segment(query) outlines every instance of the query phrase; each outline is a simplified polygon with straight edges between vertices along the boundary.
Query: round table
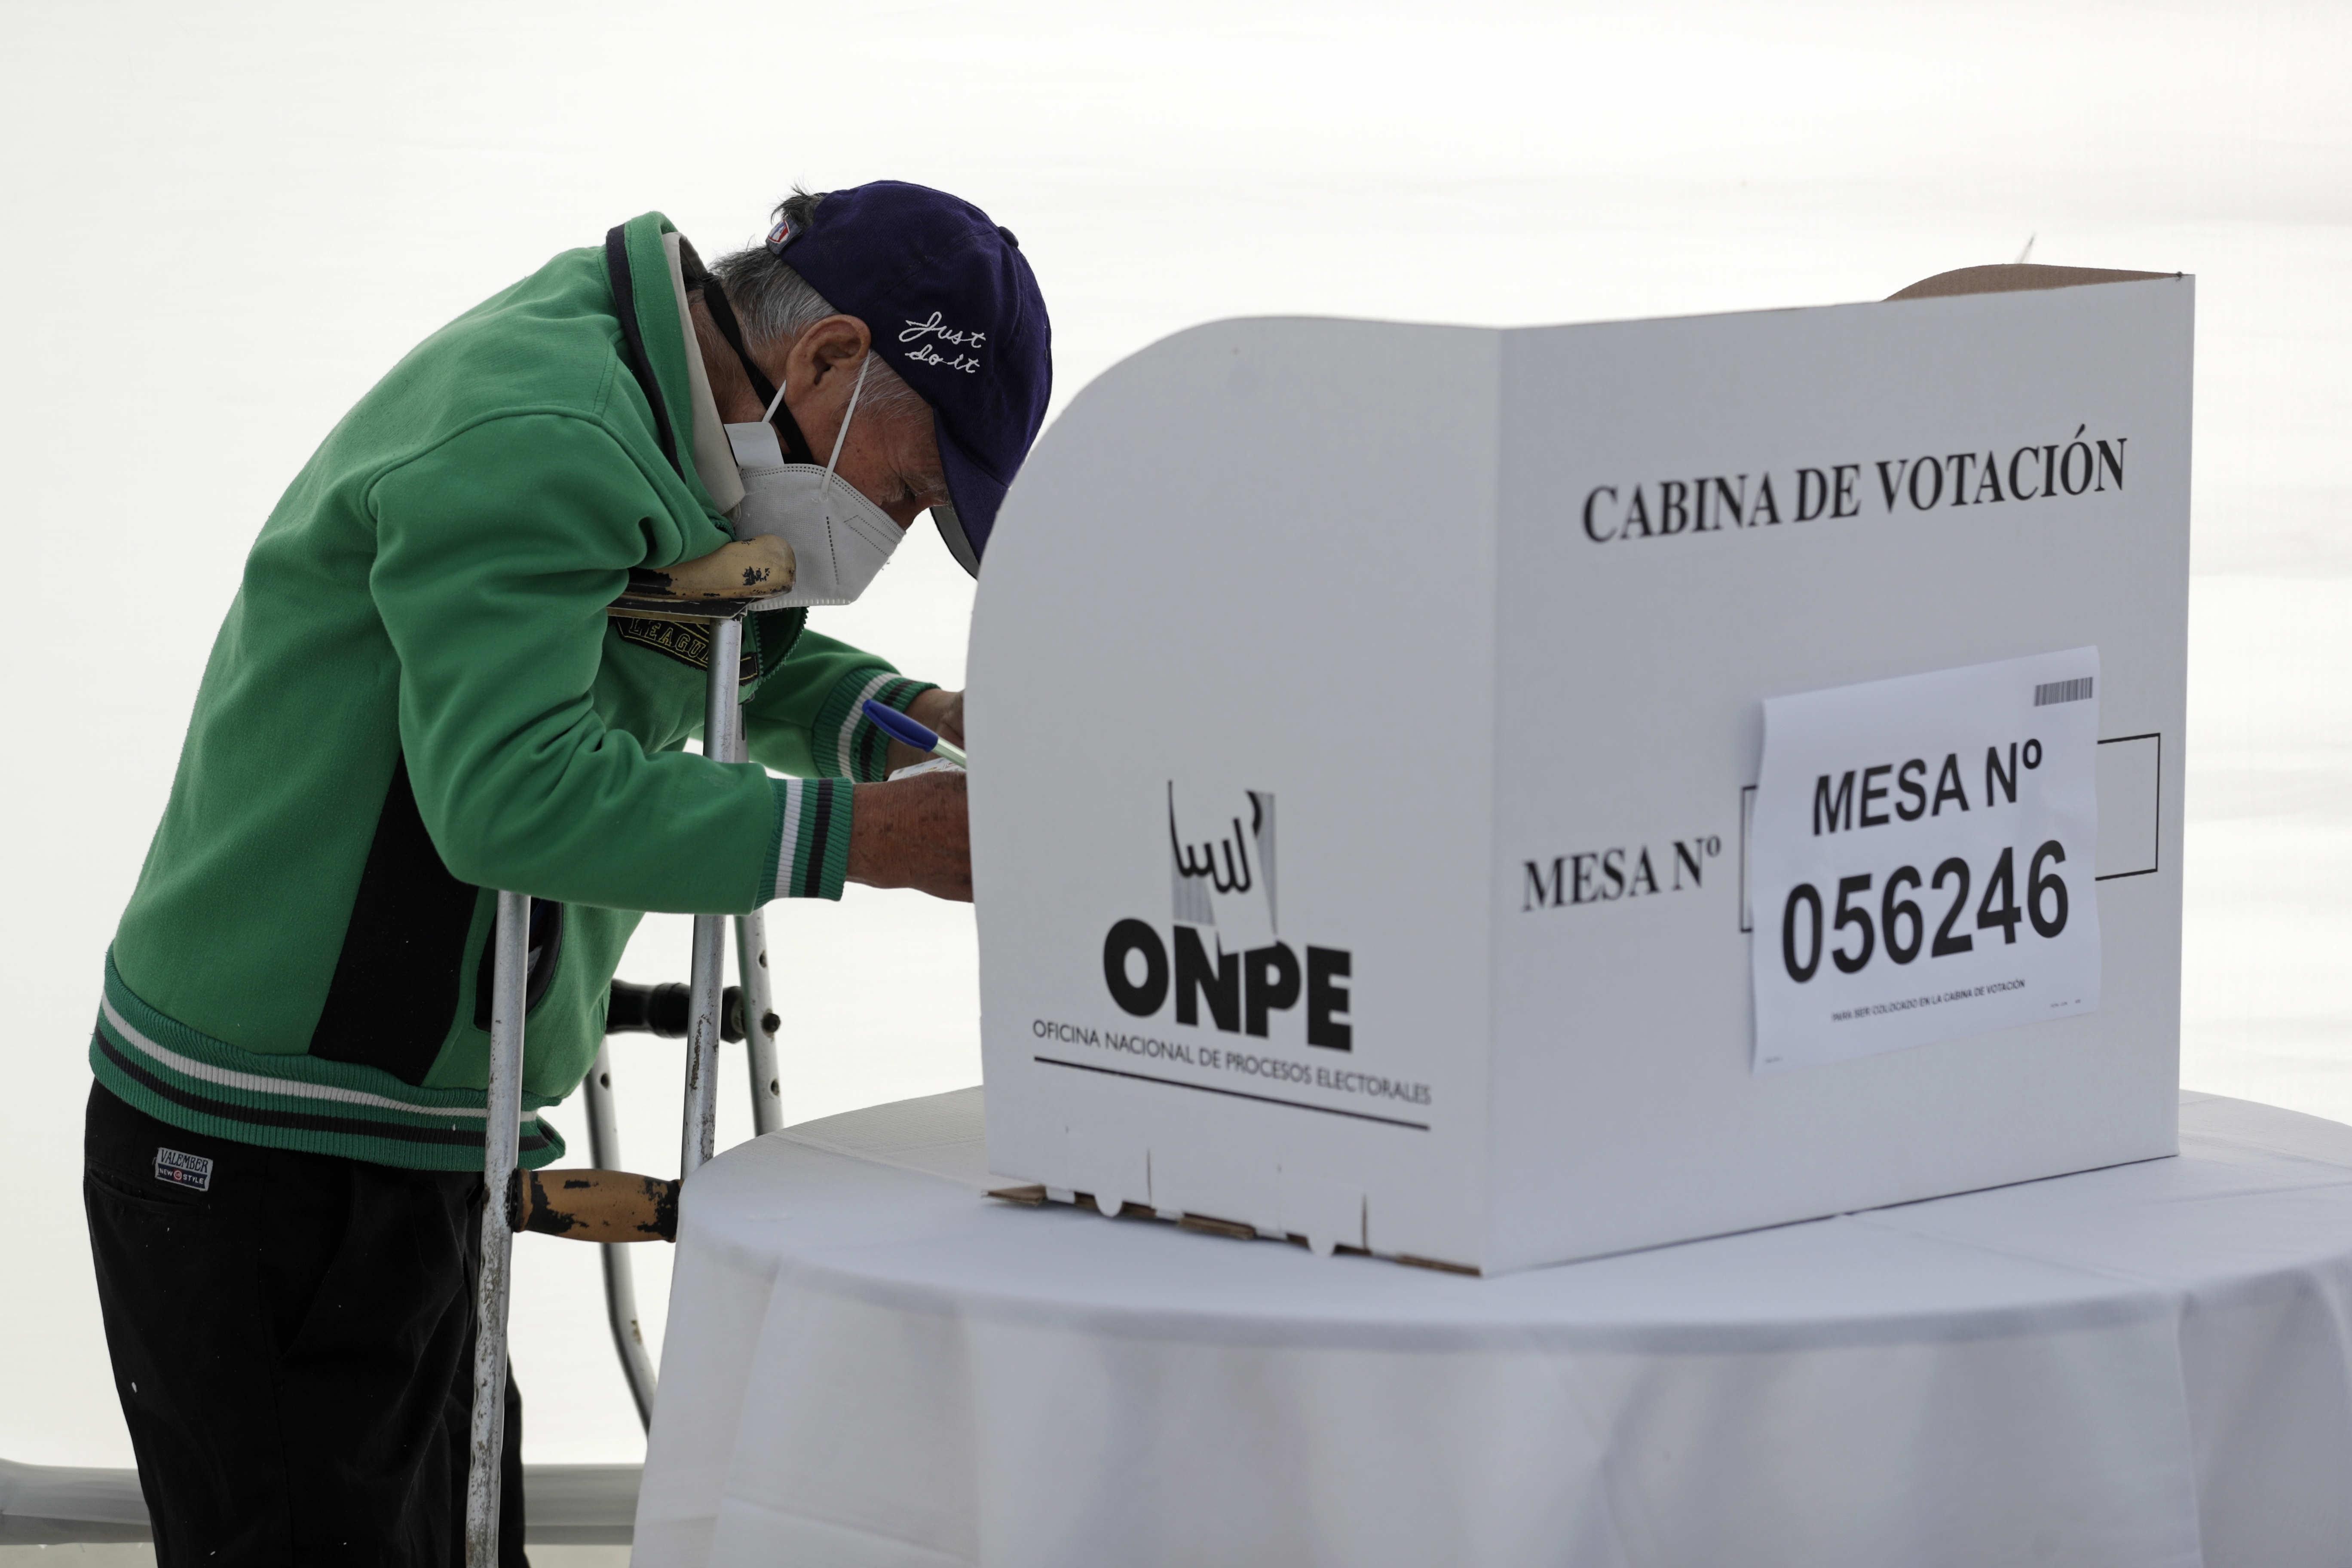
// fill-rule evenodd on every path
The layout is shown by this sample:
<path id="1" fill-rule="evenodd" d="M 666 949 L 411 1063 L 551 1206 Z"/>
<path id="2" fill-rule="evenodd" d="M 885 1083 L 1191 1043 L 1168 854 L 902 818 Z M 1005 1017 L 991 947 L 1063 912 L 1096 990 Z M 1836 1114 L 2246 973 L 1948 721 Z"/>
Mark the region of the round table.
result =
<path id="1" fill-rule="evenodd" d="M 977 1089 L 838 1116 L 757 1140 L 727 1153 L 688 1185 L 635 1540 L 637 1565 L 789 1563 L 864 1568 L 1192 1564 L 1508 1564 L 1829 1568 L 2341 1564 L 2352 1559 L 2352 1128 L 2243 1101 L 2184 1094 L 2180 1157 L 1488 1279 L 988 1198 Z"/>

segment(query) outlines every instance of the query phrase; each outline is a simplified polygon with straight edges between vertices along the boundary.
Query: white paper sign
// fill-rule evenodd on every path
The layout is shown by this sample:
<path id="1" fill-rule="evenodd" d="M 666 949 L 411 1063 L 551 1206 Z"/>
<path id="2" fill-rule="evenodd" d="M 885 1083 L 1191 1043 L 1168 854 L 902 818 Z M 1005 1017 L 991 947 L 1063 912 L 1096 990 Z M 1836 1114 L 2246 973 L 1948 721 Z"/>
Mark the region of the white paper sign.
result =
<path id="1" fill-rule="evenodd" d="M 2095 889 L 2098 652 L 2084 648 L 1769 700 L 1749 847 L 1757 1072 L 1822 1065 L 2097 1009 L 2101 952 Z"/>

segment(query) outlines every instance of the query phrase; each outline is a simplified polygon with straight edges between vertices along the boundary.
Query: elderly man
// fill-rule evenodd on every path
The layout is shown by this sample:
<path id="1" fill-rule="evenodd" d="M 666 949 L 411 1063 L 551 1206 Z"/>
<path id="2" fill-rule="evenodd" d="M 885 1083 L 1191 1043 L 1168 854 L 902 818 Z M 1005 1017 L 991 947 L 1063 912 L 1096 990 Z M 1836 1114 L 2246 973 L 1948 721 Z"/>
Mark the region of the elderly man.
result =
<path id="1" fill-rule="evenodd" d="M 460 1553 L 495 889 L 532 895 L 523 1163 L 543 1167 L 563 1146 L 536 1111 L 572 1092 L 596 1054 L 613 973 L 641 910 L 740 913 L 777 897 L 838 898 L 845 880 L 971 897 L 961 774 L 884 778 L 911 758 L 862 716 L 874 698 L 960 740 L 961 700 L 807 626 L 809 608 L 854 600 L 923 510 L 975 574 L 1001 498 L 1035 436 L 1050 390 L 1049 321 L 1015 237 L 969 204 L 917 185 L 886 183 L 784 202 L 767 242 L 705 266 L 659 214 L 635 218 L 491 298 L 416 347 L 343 418 L 293 482 L 261 532 L 206 668 L 169 803 L 108 957 L 87 1121 L 86 1205 L 110 1352 L 163 1563 L 446 1563 Z M 686 578 L 742 533 L 782 536 L 800 566 L 787 604 L 750 617 L 740 671 L 752 763 L 722 763 L 682 749 L 700 727 L 710 641 L 693 622 L 607 613 Z M 503 1560 L 520 1563 L 520 1409 L 509 1384 Z"/>

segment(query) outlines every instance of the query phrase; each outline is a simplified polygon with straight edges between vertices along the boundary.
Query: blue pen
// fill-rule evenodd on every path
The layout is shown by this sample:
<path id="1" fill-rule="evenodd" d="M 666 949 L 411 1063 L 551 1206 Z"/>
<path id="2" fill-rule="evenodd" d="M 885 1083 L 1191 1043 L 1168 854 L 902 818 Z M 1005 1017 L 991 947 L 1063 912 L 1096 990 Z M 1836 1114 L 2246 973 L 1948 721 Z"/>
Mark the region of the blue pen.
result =
<path id="1" fill-rule="evenodd" d="M 933 753 L 961 767 L 968 767 L 967 755 L 961 749 L 940 739 L 938 734 L 904 713 L 874 700 L 867 700 L 863 705 L 866 715 L 886 734 L 920 751 Z"/>

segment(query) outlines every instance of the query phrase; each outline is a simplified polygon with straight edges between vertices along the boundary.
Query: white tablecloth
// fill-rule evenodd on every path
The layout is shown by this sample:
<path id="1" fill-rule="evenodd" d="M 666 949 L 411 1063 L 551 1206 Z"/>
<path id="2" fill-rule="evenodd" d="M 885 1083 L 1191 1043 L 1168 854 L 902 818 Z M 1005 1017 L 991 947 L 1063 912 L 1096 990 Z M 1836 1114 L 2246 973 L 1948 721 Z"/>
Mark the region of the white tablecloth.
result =
<path id="1" fill-rule="evenodd" d="M 2295 1565 L 2352 1563 L 2352 1128 L 2246 1102 L 2185 1094 L 2181 1157 L 1493 1279 L 1443 1273 L 986 1199 L 978 1089 L 834 1117 L 736 1148 L 689 1184 L 636 1532 L 635 1563 L 1133 1568 L 1151 1564 L 1531 1564 L 1710 1568 Z"/>

